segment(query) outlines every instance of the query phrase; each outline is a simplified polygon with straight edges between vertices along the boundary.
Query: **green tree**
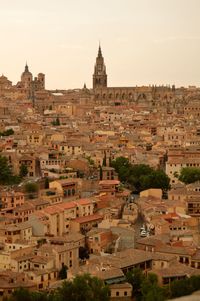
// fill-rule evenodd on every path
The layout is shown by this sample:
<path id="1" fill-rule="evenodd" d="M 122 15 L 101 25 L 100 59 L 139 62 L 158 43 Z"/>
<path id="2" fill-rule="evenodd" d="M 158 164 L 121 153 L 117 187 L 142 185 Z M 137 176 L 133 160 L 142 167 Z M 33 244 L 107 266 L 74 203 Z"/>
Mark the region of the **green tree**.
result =
<path id="1" fill-rule="evenodd" d="M 58 275 L 59 279 L 66 279 L 67 277 L 67 273 L 68 267 L 67 266 L 63 264 L 61 270 L 59 272 L 59 277 Z"/>
<path id="2" fill-rule="evenodd" d="M 193 291 L 195 291 L 199 290 L 200 286 L 200 276 L 198 275 L 196 276 L 191 276 L 190 281 L 191 285 L 193 289 Z"/>
<path id="3" fill-rule="evenodd" d="M 126 278 L 127 282 L 128 282 L 132 285 L 133 289 L 132 294 L 134 297 L 139 298 L 140 295 L 141 297 L 141 287 L 143 280 L 144 282 L 145 277 L 141 269 L 137 268 L 135 268 L 131 271 L 130 271 L 126 274 Z"/>
<path id="4" fill-rule="evenodd" d="M 11 166 L 10 166 L 6 157 L 0 156 L 0 184 L 4 185 L 8 185 L 13 183 L 14 178 L 13 177 Z"/>
<path id="5" fill-rule="evenodd" d="M 200 180 L 200 168 L 192 167 L 184 167 L 183 169 L 182 167 L 180 174 L 178 178 L 180 181 L 185 183 L 186 184 L 194 183 L 195 182 Z"/>
<path id="6" fill-rule="evenodd" d="M 99 177 L 101 181 L 103 178 L 103 172 L 101 164 L 99 167 Z"/>
<path id="7" fill-rule="evenodd" d="M 44 182 L 45 189 L 49 189 L 49 178 L 47 176 L 45 179 L 45 184 Z"/>
<path id="8" fill-rule="evenodd" d="M 14 134 L 14 130 L 13 129 L 9 129 L 5 131 L 5 136 L 9 136 Z"/>
<path id="9" fill-rule="evenodd" d="M 104 155 L 102 165 L 104 166 L 108 165 L 107 164 L 106 152 L 104 152 Z"/>
<path id="10" fill-rule="evenodd" d="M 172 282 L 170 286 L 171 298 L 175 298 L 187 295 L 189 295 L 196 290 L 193 286 L 191 282 L 190 278 L 186 278 L 184 279 L 176 280 Z M 194 277 L 193 280 L 191 281 L 194 281 Z"/>
<path id="11" fill-rule="evenodd" d="M 141 189 L 143 190 L 151 188 L 159 188 L 163 190 L 168 190 L 170 187 L 170 178 L 163 172 L 165 171 L 159 170 L 152 170 L 150 174 L 140 177 L 141 183 Z"/>
<path id="12" fill-rule="evenodd" d="M 25 188 L 25 192 L 28 194 L 29 198 L 33 199 L 37 195 L 39 188 L 38 184 L 37 184 L 33 182 L 28 182 L 30 183 L 26 183 Z"/>
<path id="13" fill-rule="evenodd" d="M 118 174 L 120 181 L 124 182 L 128 182 L 128 181 L 130 177 L 130 172 L 131 166 L 132 166 L 127 158 L 123 157 L 119 157 L 117 158 L 111 162 L 111 165 L 115 170 Z"/>
<path id="14" fill-rule="evenodd" d="M 52 125 L 56 126 L 60 126 L 60 121 L 58 117 L 56 119 L 52 121 Z"/>
<path id="15" fill-rule="evenodd" d="M 132 165 L 127 158 L 121 157 L 120 157 L 113 161 L 111 165 L 113 166 L 118 174 L 120 181 L 124 182 L 129 185 L 131 189 L 137 192 L 139 192 L 146 189 L 153 188 L 159 188 L 163 190 L 164 191 L 168 190 L 170 187 L 170 180 L 168 176 L 166 175 L 164 171 L 160 170 L 155 170 L 148 165 L 144 164 L 140 164 Z"/>
<path id="16" fill-rule="evenodd" d="M 78 275 L 74 278 L 73 282 L 71 281 L 65 281 L 63 285 L 59 290 L 60 300 L 63 301 L 67 300 L 74 301 L 108 301 L 109 299 L 109 289 L 104 283 L 104 282 L 96 277 L 93 277 L 88 274 L 83 274 L 85 275 Z"/>
<path id="17" fill-rule="evenodd" d="M 128 159 L 124 157 L 119 157 L 117 158 L 111 162 L 111 165 L 114 169 L 115 167 L 116 172 L 119 173 L 120 173 L 120 169 L 123 167 L 126 167 L 128 170 L 131 166 L 131 165 Z"/>
<path id="18" fill-rule="evenodd" d="M 38 192 L 39 187 L 37 186 L 39 185 L 33 182 L 28 182 L 25 186 L 25 191 L 28 193 L 34 193 Z"/>
<path id="19" fill-rule="evenodd" d="M 14 134 L 14 133 L 13 129 L 9 129 L 3 132 L 0 132 L 0 136 L 9 136 Z"/>
<path id="20" fill-rule="evenodd" d="M 50 299 L 48 294 L 44 292 L 31 292 L 31 300 L 34 301 L 49 301 L 49 299 Z"/>
<path id="21" fill-rule="evenodd" d="M 21 165 L 20 166 L 19 177 L 22 178 L 26 177 L 28 173 L 28 169 L 27 165 L 23 164 Z"/>
<path id="22" fill-rule="evenodd" d="M 21 287 L 17 289 L 16 289 L 13 293 L 10 299 L 8 300 L 11 301 L 32 301 L 32 299 L 30 291 L 27 289 Z"/>
<path id="23" fill-rule="evenodd" d="M 83 246 L 79 247 L 79 258 L 83 260 L 85 259 L 89 259 L 89 253 L 87 248 L 85 247 L 81 247 Z"/>
<path id="24" fill-rule="evenodd" d="M 151 273 L 150 272 L 142 283 L 141 287 L 141 291 L 143 299 L 143 300 L 148 301 L 162 301 L 166 300 L 167 297 L 166 292 L 167 292 L 166 289 L 161 288 L 158 284 L 158 278 L 156 274 Z"/>
<path id="25" fill-rule="evenodd" d="M 165 301 L 166 299 L 166 294 L 165 289 L 160 287 L 157 285 L 153 285 L 146 294 L 144 298 L 145 301 Z"/>

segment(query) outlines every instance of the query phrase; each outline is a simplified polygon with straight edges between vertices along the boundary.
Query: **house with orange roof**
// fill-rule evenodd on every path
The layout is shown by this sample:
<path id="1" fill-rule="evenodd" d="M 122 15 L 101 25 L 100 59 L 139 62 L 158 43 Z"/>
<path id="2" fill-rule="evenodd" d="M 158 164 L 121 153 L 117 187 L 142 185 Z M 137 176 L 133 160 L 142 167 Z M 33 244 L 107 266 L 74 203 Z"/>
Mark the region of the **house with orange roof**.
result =
<path id="1" fill-rule="evenodd" d="M 115 196 L 115 194 L 119 191 L 119 187 L 120 181 L 118 180 L 103 180 L 99 182 L 99 189 L 100 193 L 106 193 L 106 194 L 111 196 Z"/>
<path id="2" fill-rule="evenodd" d="M 97 227 L 99 223 L 103 220 L 103 216 L 102 216 L 98 214 L 93 214 L 93 215 L 78 217 L 75 219 L 71 221 L 70 226 L 70 230 L 76 232 L 80 232 L 84 233 L 90 230 L 94 227 Z"/>

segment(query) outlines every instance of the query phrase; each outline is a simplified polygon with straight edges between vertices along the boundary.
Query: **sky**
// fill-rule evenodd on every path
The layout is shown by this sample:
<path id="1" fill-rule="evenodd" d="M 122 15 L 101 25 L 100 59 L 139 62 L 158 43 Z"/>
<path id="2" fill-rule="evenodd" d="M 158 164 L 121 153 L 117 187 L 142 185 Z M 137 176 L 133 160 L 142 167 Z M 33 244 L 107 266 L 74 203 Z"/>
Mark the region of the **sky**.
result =
<path id="1" fill-rule="evenodd" d="M 0 72 L 15 84 L 19 81 L 27 60 L 31 72 L 36 76 L 40 71 L 46 74 L 46 89 L 65 89 L 82 88 L 85 82 L 88 88 L 92 87 L 92 76 L 99 43 L 100 40 L 108 76 L 108 86 L 136 86 L 158 84 L 184 86 L 193 85 L 200 86 L 200 0 L 33 0 L 0 0 L 0 35 L 1 39 L 0 54 Z"/>

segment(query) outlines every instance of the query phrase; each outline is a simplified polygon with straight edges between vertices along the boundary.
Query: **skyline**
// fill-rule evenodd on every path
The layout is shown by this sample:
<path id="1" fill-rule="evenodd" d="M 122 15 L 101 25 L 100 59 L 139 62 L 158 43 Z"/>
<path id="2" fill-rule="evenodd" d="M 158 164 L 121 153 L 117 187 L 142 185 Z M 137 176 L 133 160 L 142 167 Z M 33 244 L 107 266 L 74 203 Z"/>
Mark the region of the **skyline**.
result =
<path id="1" fill-rule="evenodd" d="M 101 1 L 101 6 L 98 1 L 82 0 L 69 1 L 59 0 L 57 4 L 56 0 L 43 0 L 42 3 L 37 0 L 33 3 L 27 3 L 23 0 L 14 3 L 10 0 L 5 2 L 0 0 L 1 7 L 0 16 L 1 35 L 2 39 L 0 70 L 15 85 L 19 80 L 27 60 L 31 72 L 36 76 L 40 71 L 46 74 L 47 89 L 65 89 L 82 88 L 85 81 L 88 88 L 92 87 L 92 75 L 94 71 L 94 66 L 100 39 L 108 76 L 108 86 L 165 85 L 187 86 L 192 85 L 200 86 L 200 61 L 199 57 L 200 45 L 200 21 L 198 15 L 200 4 L 198 0 L 186 1 L 188 0 L 171 0 L 167 1 L 151 0 L 143 0 L 139 1 L 129 0 L 122 1 L 118 0 Z"/>

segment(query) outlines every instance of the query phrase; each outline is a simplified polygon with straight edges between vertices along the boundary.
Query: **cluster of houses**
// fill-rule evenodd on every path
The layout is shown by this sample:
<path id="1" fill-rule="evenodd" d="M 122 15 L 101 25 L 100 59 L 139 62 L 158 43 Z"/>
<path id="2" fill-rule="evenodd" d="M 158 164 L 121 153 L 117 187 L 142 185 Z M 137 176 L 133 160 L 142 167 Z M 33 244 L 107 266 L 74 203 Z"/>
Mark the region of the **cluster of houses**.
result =
<path id="1" fill-rule="evenodd" d="M 200 167 L 200 123 L 198 117 L 200 113 L 200 89 L 193 87 L 185 88 L 155 87 L 115 88 L 101 87 L 98 78 L 95 78 L 95 88 L 87 89 L 86 85 L 81 89 L 52 91 L 45 89 L 45 76 L 41 72 L 34 80 L 27 64 L 20 81 L 14 86 L 3 74 L 0 78 L 0 132 L 3 133 L 10 129 L 14 131 L 8 136 L 4 135 L 0 136 L 0 155 L 6 157 L 15 175 L 19 174 L 22 165 L 27 167 L 27 174 L 19 185 L 0 186 L 0 298 L 12 293 L 15 288 L 22 286 L 34 290 L 52 289 L 58 285 L 59 272 L 63 266 L 67 267 L 68 279 L 73 278 L 76 274 L 88 272 L 99 277 L 110 286 L 112 300 L 131 300 L 132 288 L 126 281 L 126 273 L 135 267 L 141 268 L 145 273 L 152 272 L 157 273 L 160 285 L 165 285 L 174 280 L 200 274 L 200 223 L 200 182 L 187 185 L 179 182 L 177 176 L 183 167 Z M 111 161 L 121 156 L 126 157 L 133 164 L 145 164 L 165 170 L 171 181 L 171 188 L 166 199 L 162 199 L 162 191 L 158 189 L 151 189 L 141 192 L 137 198 L 133 198 L 130 191 L 119 181 L 117 173 L 110 165 Z M 33 193 L 28 193 L 25 188 L 28 182 L 34 182 L 38 189 Z M 148 237 L 140 237 L 140 228 L 143 223 L 148 230 Z M 90 256 L 84 260 L 80 258 L 80 252 L 85 248 Z M 49 179 L 47 188 L 45 184 L 45 179 Z M 101 51 L 98 60 L 102 62 Z"/>

